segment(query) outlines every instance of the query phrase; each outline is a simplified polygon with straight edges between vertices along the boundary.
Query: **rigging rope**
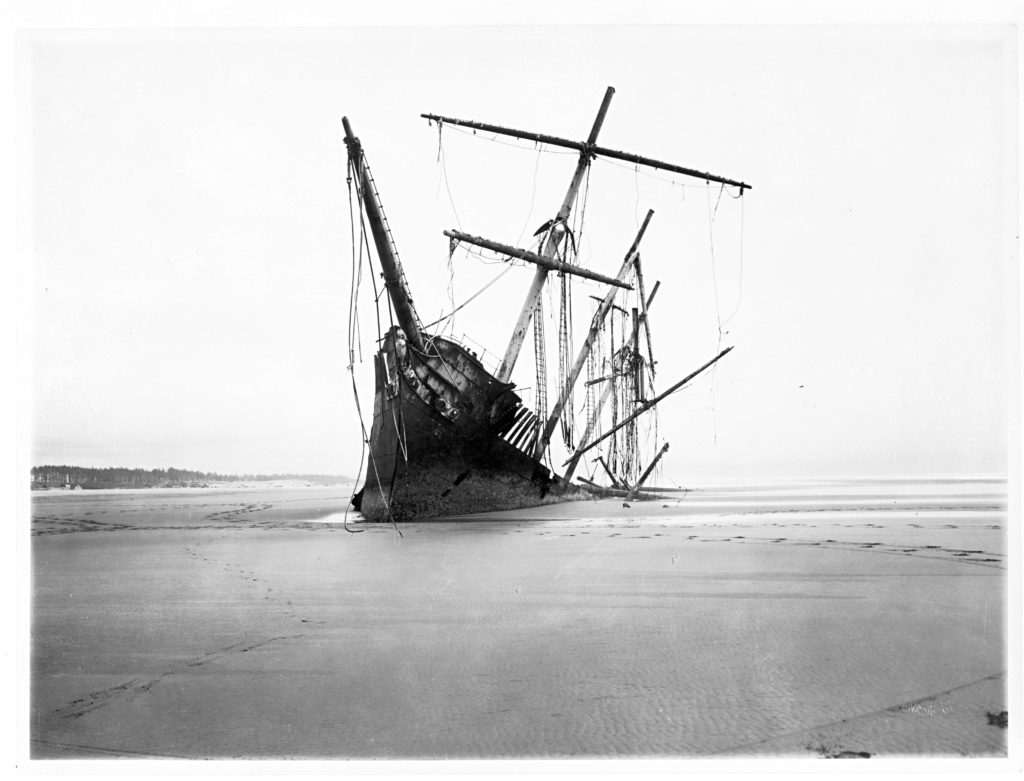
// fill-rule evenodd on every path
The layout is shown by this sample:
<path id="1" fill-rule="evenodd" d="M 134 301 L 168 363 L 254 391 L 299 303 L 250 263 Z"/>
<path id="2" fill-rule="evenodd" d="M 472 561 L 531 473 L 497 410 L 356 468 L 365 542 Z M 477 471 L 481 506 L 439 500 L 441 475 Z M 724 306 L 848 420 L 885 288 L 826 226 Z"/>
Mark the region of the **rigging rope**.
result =
<path id="1" fill-rule="evenodd" d="M 559 353 L 559 370 L 558 387 L 560 394 L 566 387 L 572 371 L 572 344 L 571 281 L 565 273 L 560 273 Z M 573 429 L 574 417 L 573 388 L 570 387 L 560 420 L 562 437 L 566 448 L 571 451 L 573 447 Z"/>
<path id="2" fill-rule="evenodd" d="M 743 247 L 744 225 L 744 213 L 745 199 L 740 199 L 740 220 L 739 243 L 739 268 L 738 285 L 739 289 L 736 304 L 734 310 L 726 319 L 723 323 L 723 328 L 729 324 L 739 311 L 742 302 L 743 292 Z"/>
<path id="3" fill-rule="evenodd" d="M 589 192 L 589 183 L 591 168 L 588 164 L 586 172 L 583 189 L 583 194 L 579 197 L 574 205 L 571 235 L 573 236 L 574 261 L 577 265 L 582 265 L 579 256 L 579 252 L 582 247 L 584 224 L 585 226 L 585 215 Z"/>
<path id="4" fill-rule="evenodd" d="M 641 176 L 657 180 L 683 189 L 683 198 L 685 202 L 685 192 L 686 188 L 701 189 L 711 189 L 717 185 L 728 187 L 731 199 L 743 198 L 743 189 L 733 185 L 727 185 L 717 182 L 706 181 L 702 184 L 681 182 L 673 177 L 668 177 L 646 170 L 638 170 L 635 163 L 631 164 L 624 163 L 599 155 L 594 158 L 598 163 L 636 172 Z M 732 196 L 731 191 L 738 191 L 738 195 Z"/>
<path id="5" fill-rule="evenodd" d="M 596 375 L 596 366 L 598 358 L 600 354 L 600 336 L 601 328 L 595 336 L 595 342 L 592 349 L 587 357 L 584 414 L 587 427 L 590 429 L 596 405 L 596 387 L 593 381 Z M 596 314 L 596 304 L 594 308 Z"/>
<path id="6" fill-rule="evenodd" d="M 457 312 L 461 310 L 498 281 L 514 267 L 510 263 L 506 268 L 489 282 L 487 283 L 469 298 L 457 307 L 447 314 L 428 324 L 423 328 L 429 328 L 442 322 L 450 318 Z"/>
<path id="7" fill-rule="evenodd" d="M 717 343 L 719 351 L 721 350 L 721 344 L 723 336 L 716 268 L 714 246 L 714 221 L 724 188 L 723 184 L 713 210 L 712 209 L 710 199 L 710 190 L 707 191 L 708 223 L 708 230 L 713 287 L 714 299 L 718 333 L 718 339 Z"/>
<path id="8" fill-rule="evenodd" d="M 608 319 L 610 327 L 610 343 L 609 350 L 612 357 L 608 362 L 608 374 L 611 390 L 611 425 L 613 429 L 617 426 L 619 418 L 619 387 L 614 358 L 617 352 L 615 325 L 616 313 L 614 309 L 609 315 Z M 609 445 L 609 460 L 614 464 L 617 458 L 617 436 L 611 435 Z"/>
<path id="9" fill-rule="evenodd" d="M 539 437 L 540 429 L 546 421 L 548 413 L 547 396 L 546 362 L 545 339 L 543 316 L 543 297 L 538 297 L 533 319 L 536 388 L 535 393 L 535 409 L 537 430 Z"/>
<path id="10" fill-rule="evenodd" d="M 533 185 L 531 195 L 530 205 L 527 216 L 516 242 L 517 246 L 522 240 L 522 238 L 532 220 L 533 209 L 535 200 L 537 177 L 539 166 L 541 150 L 538 147 L 533 176 Z"/>
<path id="11" fill-rule="evenodd" d="M 443 146 L 442 135 L 442 131 L 443 123 L 438 123 L 438 156 L 437 161 L 439 165 L 439 175 L 437 189 L 439 191 L 442 177 L 447 191 L 450 204 L 458 226 L 461 231 L 462 228 L 461 223 L 450 188 L 446 168 L 446 159 Z"/>
<path id="12" fill-rule="evenodd" d="M 502 141 L 498 134 L 484 135 L 475 129 L 469 129 L 452 124 L 449 129 L 467 136 L 513 148 L 522 151 L 530 151 L 537 150 L 547 154 L 578 156 L 579 152 L 575 150 L 565 150 L 558 148 L 553 148 L 542 142 L 536 141 L 528 142 L 524 141 L 518 142 Z M 435 120 L 427 120 L 431 123 Z"/>

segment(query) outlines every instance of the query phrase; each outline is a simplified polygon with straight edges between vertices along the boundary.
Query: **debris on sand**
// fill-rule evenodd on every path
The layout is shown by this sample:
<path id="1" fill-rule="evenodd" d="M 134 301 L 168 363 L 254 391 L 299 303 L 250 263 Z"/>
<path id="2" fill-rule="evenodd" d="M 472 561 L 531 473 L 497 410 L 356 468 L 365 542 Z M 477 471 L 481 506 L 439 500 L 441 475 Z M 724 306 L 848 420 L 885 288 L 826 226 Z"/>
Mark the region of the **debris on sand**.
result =
<path id="1" fill-rule="evenodd" d="M 1003 729 L 1008 729 L 1008 712 L 1004 710 L 998 713 L 988 712 L 986 714 L 989 726 L 996 726 Z"/>

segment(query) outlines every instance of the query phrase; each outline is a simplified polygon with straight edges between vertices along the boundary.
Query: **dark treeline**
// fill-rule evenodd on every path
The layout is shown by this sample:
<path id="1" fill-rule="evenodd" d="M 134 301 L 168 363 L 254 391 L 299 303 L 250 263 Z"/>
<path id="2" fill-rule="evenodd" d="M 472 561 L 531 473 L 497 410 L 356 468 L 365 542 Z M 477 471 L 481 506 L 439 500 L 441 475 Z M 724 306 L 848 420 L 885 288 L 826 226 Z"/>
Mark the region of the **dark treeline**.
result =
<path id="1" fill-rule="evenodd" d="M 254 474 L 230 475 L 173 468 L 148 470 L 119 467 L 93 468 L 67 465 L 44 465 L 31 468 L 32 488 L 80 487 L 84 489 L 199 486 L 213 482 L 263 481 L 290 479 L 321 483 L 343 482 L 347 479 L 339 475 L 305 474 L 274 474 L 268 475 Z"/>

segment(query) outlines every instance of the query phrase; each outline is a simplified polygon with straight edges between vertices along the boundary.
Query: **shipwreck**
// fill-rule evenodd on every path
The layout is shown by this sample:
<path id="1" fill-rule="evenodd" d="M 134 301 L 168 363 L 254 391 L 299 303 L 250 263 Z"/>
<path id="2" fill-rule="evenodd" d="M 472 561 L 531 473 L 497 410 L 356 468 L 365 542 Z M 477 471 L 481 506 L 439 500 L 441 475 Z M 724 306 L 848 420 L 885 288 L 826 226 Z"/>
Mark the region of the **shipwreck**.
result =
<path id="1" fill-rule="evenodd" d="M 520 248 L 454 230 L 444 231 L 452 247 L 467 243 L 504 259 L 532 264 L 536 270 L 496 372 L 487 370 L 475 352 L 451 336 L 430 332 L 419 317 L 362 143 L 346 116 L 343 120 L 350 181 L 359 202 L 352 233 L 360 232 L 360 255 L 371 237 L 387 297 L 390 327 L 383 333 L 373 360 L 375 378 L 371 426 L 363 435 L 367 451 L 365 479 L 351 502 L 367 519 L 398 521 L 517 508 L 598 495 L 636 496 L 668 448 L 666 441 L 646 455 L 638 451 L 636 421 L 727 354 L 731 346 L 659 394 L 654 391 L 655 365 L 648 314 L 660 282 L 647 291 L 638 250 L 653 213 L 649 210 L 613 277 L 576 264 L 576 247 L 569 220 L 587 170 L 595 158 L 604 157 L 737 189 L 741 196 L 750 184 L 598 145 L 597 140 L 615 90 L 609 86 L 585 142 L 433 114 L 420 115 L 428 121 L 579 152 L 576 167 L 557 213 L 536 231 L 534 249 Z M 563 299 L 572 277 L 581 277 L 608 286 L 604 297 L 598 298 L 587 334 L 573 357 L 570 339 L 560 333 L 560 368 L 549 406 L 541 312 L 544 288 L 552 274 L 561 281 Z M 532 326 L 538 374 L 532 404 L 525 404 L 510 377 Z M 586 454 L 608 474 L 608 487 L 574 474 Z M 559 427 L 570 457 L 556 469 L 550 458 L 550 441 Z M 581 426 L 572 427 L 574 391 L 582 386 L 586 395 Z M 629 312 L 615 303 L 621 290 L 634 291 L 637 303 Z M 602 425 L 601 416 L 611 400 L 615 411 L 610 424 Z M 350 336 L 349 367 L 355 362 Z"/>

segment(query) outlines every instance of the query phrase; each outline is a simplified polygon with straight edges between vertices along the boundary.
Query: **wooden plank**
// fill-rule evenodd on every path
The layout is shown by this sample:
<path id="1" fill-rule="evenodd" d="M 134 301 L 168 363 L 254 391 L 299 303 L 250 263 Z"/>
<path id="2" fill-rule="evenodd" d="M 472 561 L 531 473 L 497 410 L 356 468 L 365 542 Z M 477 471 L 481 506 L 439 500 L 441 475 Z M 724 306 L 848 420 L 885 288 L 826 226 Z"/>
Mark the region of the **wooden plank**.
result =
<path id="1" fill-rule="evenodd" d="M 445 230 L 444 235 L 451 238 L 488 249 L 511 257 L 529 262 L 542 267 L 548 270 L 566 273 L 610 285 L 631 290 L 632 286 L 622 282 L 618 279 L 612 278 L 569 263 L 548 258 L 533 252 L 455 230 Z"/>

